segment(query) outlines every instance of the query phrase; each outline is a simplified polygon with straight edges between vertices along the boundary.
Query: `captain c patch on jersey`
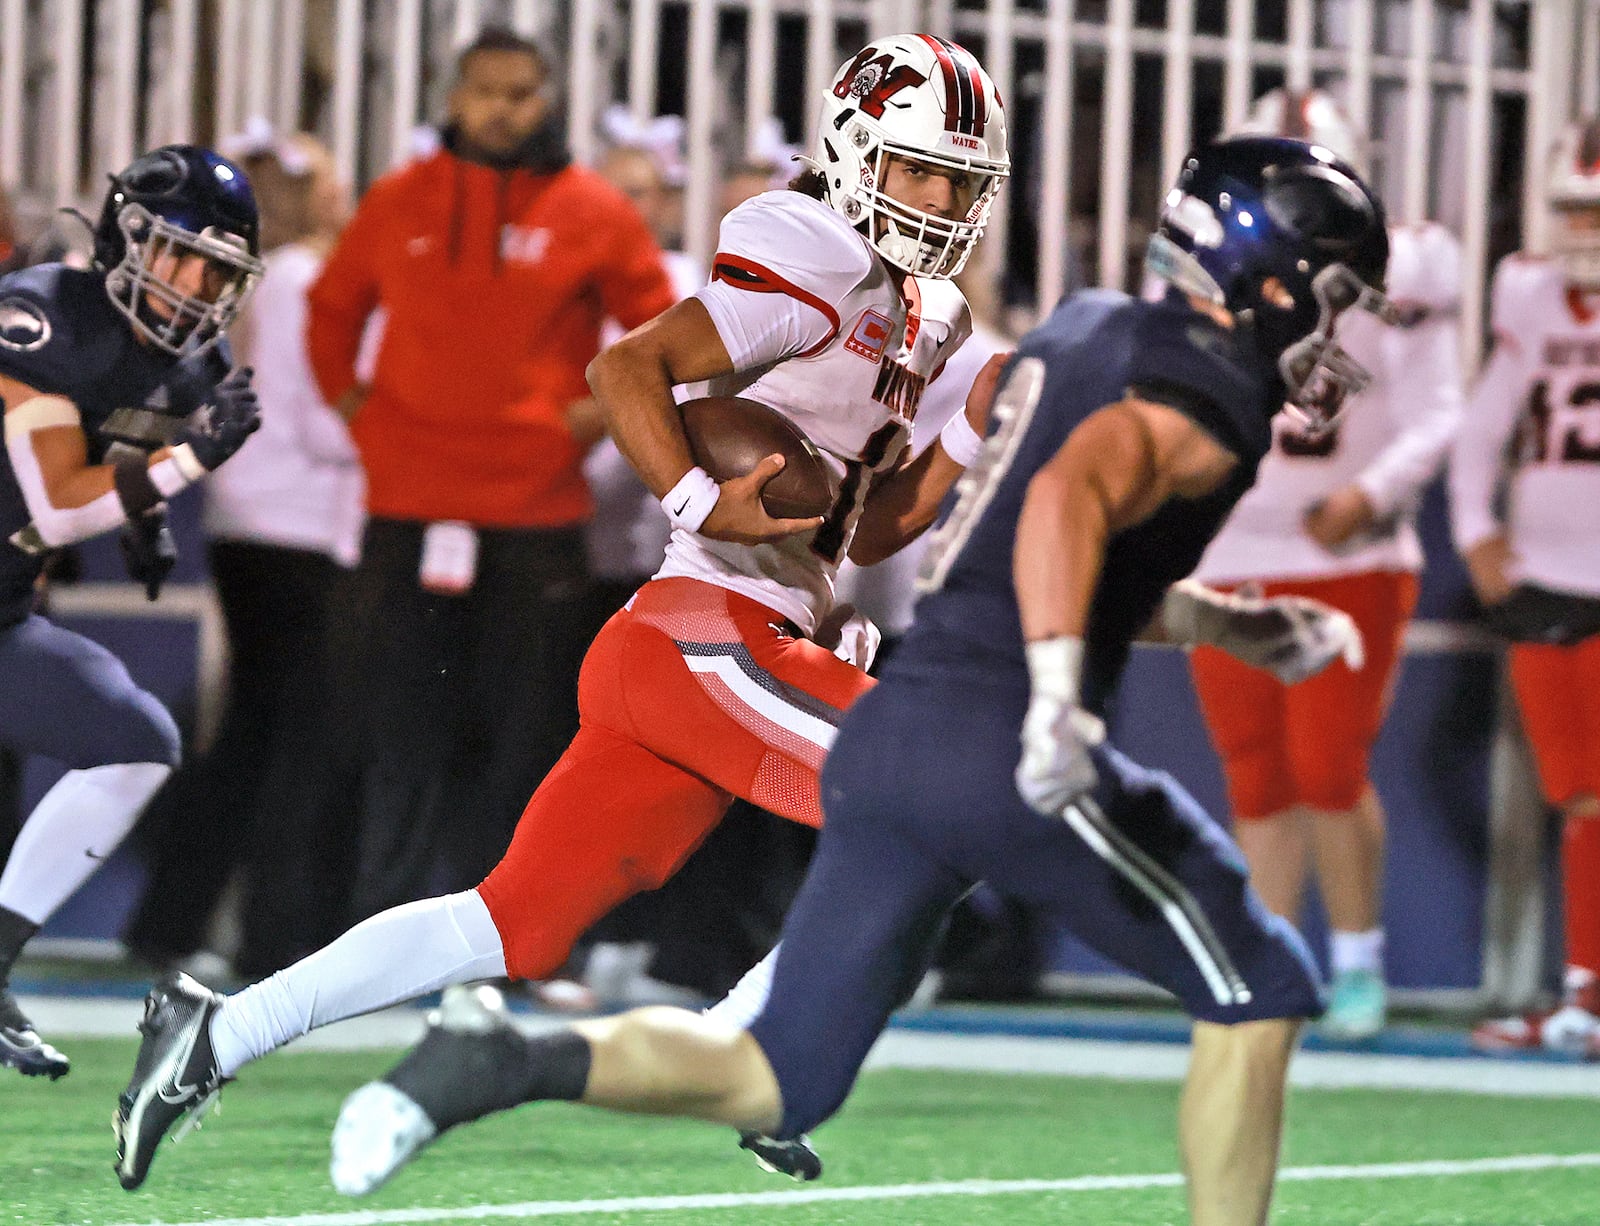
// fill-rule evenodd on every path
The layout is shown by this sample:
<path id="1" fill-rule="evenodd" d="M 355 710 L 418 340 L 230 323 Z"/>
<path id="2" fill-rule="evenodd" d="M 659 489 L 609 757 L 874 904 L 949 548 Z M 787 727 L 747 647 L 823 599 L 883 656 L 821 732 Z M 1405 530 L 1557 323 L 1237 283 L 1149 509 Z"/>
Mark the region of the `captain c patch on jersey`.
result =
<path id="1" fill-rule="evenodd" d="M 863 314 L 845 342 L 845 349 L 876 364 L 880 360 L 889 340 L 893 327 L 891 320 L 876 310 L 868 309 Z"/>
<path id="2" fill-rule="evenodd" d="M 0 347 L 16 352 L 33 352 L 47 344 L 51 335 L 50 322 L 43 309 L 29 299 L 18 297 L 0 298 Z"/>

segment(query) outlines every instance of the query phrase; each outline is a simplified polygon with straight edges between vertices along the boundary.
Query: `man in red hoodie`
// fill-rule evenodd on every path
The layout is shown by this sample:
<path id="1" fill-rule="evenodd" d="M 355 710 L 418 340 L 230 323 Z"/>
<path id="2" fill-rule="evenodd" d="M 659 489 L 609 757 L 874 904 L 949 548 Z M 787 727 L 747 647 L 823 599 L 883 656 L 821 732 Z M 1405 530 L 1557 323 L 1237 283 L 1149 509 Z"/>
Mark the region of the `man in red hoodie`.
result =
<path id="1" fill-rule="evenodd" d="M 363 823 L 354 907 L 359 917 L 423 894 L 437 853 L 448 854 L 451 886 L 476 883 L 502 852 L 527 798 L 577 729 L 576 676 L 583 649 L 580 598 L 586 579 L 581 527 L 592 509 L 580 462 L 601 428 L 583 376 L 608 315 L 631 329 L 669 307 L 676 298 L 647 225 L 627 199 L 596 174 L 570 163 L 552 114 L 548 66 L 535 45 L 505 30 L 488 30 L 460 53 L 442 150 L 379 179 L 367 193 L 311 292 L 308 343 L 314 373 L 326 398 L 347 413 L 367 476 L 369 522 L 352 600 L 363 650 L 355 748 Z M 357 378 L 356 361 L 364 329 L 378 307 L 388 316 L 370 385 Z"/>

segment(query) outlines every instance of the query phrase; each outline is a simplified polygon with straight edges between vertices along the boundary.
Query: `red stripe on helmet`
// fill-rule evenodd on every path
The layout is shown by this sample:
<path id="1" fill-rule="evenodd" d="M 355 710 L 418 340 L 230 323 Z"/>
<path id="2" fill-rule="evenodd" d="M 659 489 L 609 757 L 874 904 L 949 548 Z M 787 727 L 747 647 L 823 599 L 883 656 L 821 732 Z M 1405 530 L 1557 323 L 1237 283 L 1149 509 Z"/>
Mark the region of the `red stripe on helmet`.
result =
<path id="1" fill-rule="evenodd" d="M 959 131 L 959 89 L 956 65 L 942 41 L 928 35 L 924 34 L 918 36 L 932 49 L 938 62 L 944 78 L 945 90 L 945 131 Z"/>
<path id="2" fill-rule="evenodd" d="M 953 56 L 960 60 L 960 68 L 964 70 L 970 83 L 973 106 L 969 133 L 977 138 L 984 135 L 987 118 L 988 106 L 984 91 L 981 67 L 971 53 L 956 44 L 948 44 Z"/>

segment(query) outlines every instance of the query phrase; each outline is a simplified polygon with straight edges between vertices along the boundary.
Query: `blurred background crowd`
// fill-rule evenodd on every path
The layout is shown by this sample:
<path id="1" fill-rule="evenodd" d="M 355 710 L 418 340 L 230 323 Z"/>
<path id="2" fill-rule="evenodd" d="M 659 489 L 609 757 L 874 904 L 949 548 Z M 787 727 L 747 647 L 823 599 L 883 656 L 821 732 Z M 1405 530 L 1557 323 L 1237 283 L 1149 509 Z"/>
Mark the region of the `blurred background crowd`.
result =
<path id="1" fill-rule="evenodd" d="M 1118 720 L 1236 828 L 1267 904 L 1309 924 L 1329 961 L 1346 1038 L 1375 1034 L 1393 1000 L 1472 1010 L 1544 1004 L 1590 992 L 1600 967 L 1600 848 L 1591 848 L 1600 732 L 1561 761 L 1529 758 L 1480 604 L 1500 601 L 1518 580 L 1502 520 L 1506 481 L 1476 481 L 1510 447 L 1510 431 L 1480 427 L 1494 406 L 1476 378 L 1492 319 L 1491 270 L 1513 251 L 1557 249 L 1543 167 L 1560 131 L 1600 90 L 1600 10 L 1592 3 L 1378 0 L 1132 3 L 1012 3 L 487 3 L 88 3 L 0 2 L 0 269 L 87 256 L 87 231 L 54 208 L 90 198 L 140 135 L 207 140 L 246 169 L 261 205 L 266 273 L 233 340 L 260 387 L 264 428 L 180 513 L 176 615 L 222 618 L 228 667 L 217 676 L 138 605 L 104 591 L 115 570 L 95 547 L 56 560 L 41 601 L 117 639 L 138 676 L 161 676 L 188 715 L 188 758 L 153 803 L 105 901 L 63 914 L 57 935 L 112 937 L 141 962 L 256 980 L 386 906 L 472 886 L 497 859 L 529 794 L 576 728 L 576 667 L 592 634 L 660 564 L 668 523 L 602 431 L 581 375 L 595 349 L 704 283 L 720 217 L 799 172 L 818 78 L 874 31 L 937 24 L 982 57 L 1006 94 L 1018 160 L 992 235 L 961 281 L 977 320 L 964 377 L 1019 336 L 1060 293 L 1095 283 L 1135 289 L 1145 221 L 1188 141 L 1245 127 L 1319 139 L 1371 170 L 1397 221 L 1393 281 L 1407 319 L 1363 343 L 1376 379 L 1334 441 L 1281 437 L 1261 483 L 1201 571 L 1223 587 L 1303 591 L 1347 608 L 1364 628 L 1369 661 L 1289 691 L 1215 657 L 1163 658 L 1139 666 Z M 672 882 L 608 916 L 543 1000 L 570 1007 L 715 999 L 768 947 L 809 855 L 810 832 L 741 805 Z M 1020 999 L 1124 989 L 1009 900 L 979 891 L 959 912 L 922 998 Z M 917 550 L 841 577 L 842 595 L 878 621 L 888 654 L 911 618 Z M 528 198 L 573 169 L 593 242 L 564 252 L 516 221 Z M 512 106 L 454 58 L 463 44 L 517 49 L 536 39 L 534 96 Z M 1579 670 L 1576 654 L 1539 663 L 1517 647 L 1517 698 L 1547 711 Z M 9 843 L 41 768 L 6 760 L 0 844 Z M 127 91 L 136 121 L 106 120 L 94 81 Z M 88 67 L 80 80 L 62 64 L 65 31 Z M 1590 533 L 1600 531 L 1600 503 L 1571 507 Z M 427 264 L 409 284 L 392 270 L 408 260 Z"/>

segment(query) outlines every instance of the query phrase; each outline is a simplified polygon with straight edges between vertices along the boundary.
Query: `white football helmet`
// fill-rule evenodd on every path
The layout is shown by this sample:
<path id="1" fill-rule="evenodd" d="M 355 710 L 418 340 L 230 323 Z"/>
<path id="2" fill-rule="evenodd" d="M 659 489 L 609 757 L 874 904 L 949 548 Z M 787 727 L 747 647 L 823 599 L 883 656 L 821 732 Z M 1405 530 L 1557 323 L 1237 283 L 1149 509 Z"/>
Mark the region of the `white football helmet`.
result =
<path id="1" fill-rule="evenodd" d="M 1552 159 L 1547 187 L 1547 202 L 1551 211 L 1550 249 L 1569 281 L 1585 289 L 1600 289 L 1600 119 L 1592 118 L 1571 123 L 1563 132 Z"/>
<path id="2" fill-rule="evenodd" d="M 958 45 L 928 34 L 906 34 L 875 40 L 841 68 L 823 102 L 816 150 L 807 162 L 823 176 L 826 202 L 862 231 L 886 262 L 916 275 L 951 277 L 963 268 L 988 219 L 992 201 L 1010 169 L 1004 108 L 991 79 L 974 57 Z M 952 221 L 900 202 L 882 191 L 889 157 L 896 156 L 969 173 L 972 177 L 959 199 L 966 212 Z"/>
<path id="3" fill-rule="evenodd" d="M 1231 135 L 1261 135 L 1290 137 L 1325 147 L 1365 177 L 1368 173 L 1366 142 L 1335 97 L 1323 90 L 1295 91 L 1280 87 L 1265 92 L 1254 101 L 1246 118 Z"/>

